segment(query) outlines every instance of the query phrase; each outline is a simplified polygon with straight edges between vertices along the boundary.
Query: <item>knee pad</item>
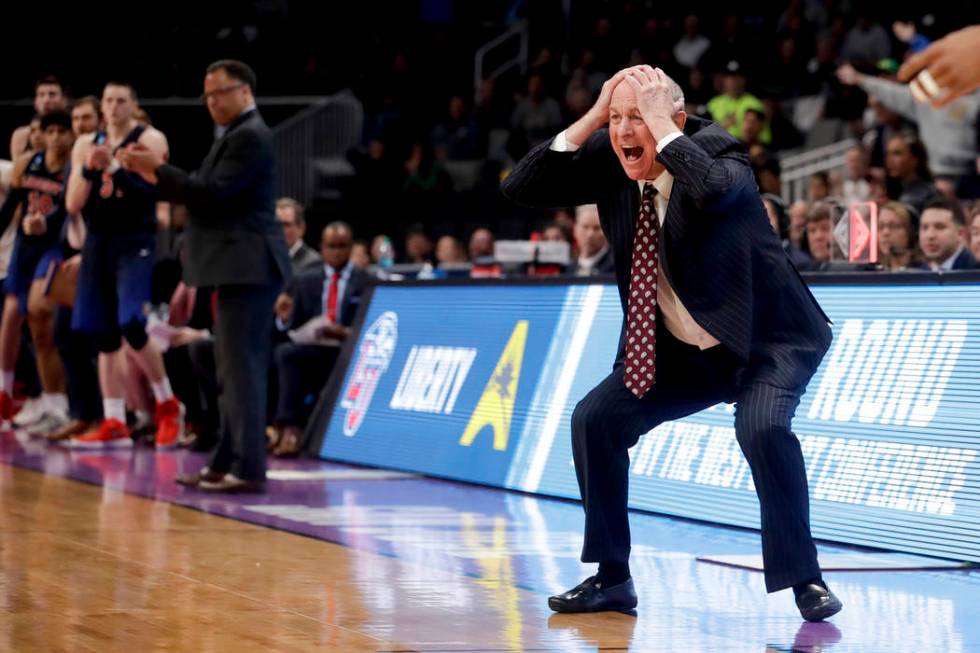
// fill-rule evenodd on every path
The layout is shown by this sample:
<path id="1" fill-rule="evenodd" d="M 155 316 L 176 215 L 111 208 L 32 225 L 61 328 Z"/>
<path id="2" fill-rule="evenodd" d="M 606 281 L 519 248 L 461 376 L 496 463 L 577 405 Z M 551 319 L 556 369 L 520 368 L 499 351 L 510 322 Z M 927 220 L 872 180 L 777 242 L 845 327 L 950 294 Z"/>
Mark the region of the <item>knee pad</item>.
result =
<path id="1" fill-rule="evenodd" d="M 132 348 L 136 351 L 140 351 L 147 344 L 148 338 L 144 324 L 135 320 L 128 323 L 122 327 L 122 335 Z"/>
<path id="2" fill-rule="evenodd" d="M 110 354 L 118 351 L 121 347 L 121 336 L 118 330 L 114 330 L 109 332 L 102 332 L 95 334 L 94 338 L 97 349 L 101 353 Z"/>

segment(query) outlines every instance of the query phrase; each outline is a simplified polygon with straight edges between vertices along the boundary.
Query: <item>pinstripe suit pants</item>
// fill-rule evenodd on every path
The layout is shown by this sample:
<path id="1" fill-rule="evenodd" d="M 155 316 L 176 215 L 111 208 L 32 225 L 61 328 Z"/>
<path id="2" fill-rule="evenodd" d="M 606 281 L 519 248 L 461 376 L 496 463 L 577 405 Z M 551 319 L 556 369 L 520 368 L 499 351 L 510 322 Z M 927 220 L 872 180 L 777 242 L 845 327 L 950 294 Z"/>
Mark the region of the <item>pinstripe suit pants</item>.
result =
<path id="1" fill-rule="evenodd" d="M 810 530 L 808 489 L 804 461 L 798 440 L 791 430 L 791 422 L 804 388 L 790 390 L 751 380 L 736 389 L 734 384 L 736 357 L 720 345 L 704 351 L 676 340 L 658 321 L 657 344 L 657 384 L 640 400 L 625 387 L 621 363 L 577 404 L 572 419 L 573 456 L 586 518 L 582 560 L 586 562 L 627 561 L 630 554 L 630 535 L 627 511 L 629 462 L 628 449 L 637 443 L 639 437 L 665 421 L 678 419 L 723 401 L 736 401 L 735 429 L 737 440 L 750 466 L 761 507 L 761 529 L 767 591 L 776 591 L 820 575 Z"/>

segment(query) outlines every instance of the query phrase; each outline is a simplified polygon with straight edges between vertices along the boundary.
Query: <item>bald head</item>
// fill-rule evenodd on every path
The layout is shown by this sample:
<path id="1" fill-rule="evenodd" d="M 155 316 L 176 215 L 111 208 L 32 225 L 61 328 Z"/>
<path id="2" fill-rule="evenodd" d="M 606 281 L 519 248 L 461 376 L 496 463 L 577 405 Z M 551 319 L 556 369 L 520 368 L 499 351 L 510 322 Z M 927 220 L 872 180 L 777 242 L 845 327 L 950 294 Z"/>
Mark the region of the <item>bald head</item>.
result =
<path id="1" fill-rule="evenodd" d="M 353 235 L 350 226 L 344 222 L 337 221 L 329 224 L 323 229 L 321 240 L 321 254 L 325 263 L 335 269 L 343 268 L 349 262 L 353 240 Z"/>

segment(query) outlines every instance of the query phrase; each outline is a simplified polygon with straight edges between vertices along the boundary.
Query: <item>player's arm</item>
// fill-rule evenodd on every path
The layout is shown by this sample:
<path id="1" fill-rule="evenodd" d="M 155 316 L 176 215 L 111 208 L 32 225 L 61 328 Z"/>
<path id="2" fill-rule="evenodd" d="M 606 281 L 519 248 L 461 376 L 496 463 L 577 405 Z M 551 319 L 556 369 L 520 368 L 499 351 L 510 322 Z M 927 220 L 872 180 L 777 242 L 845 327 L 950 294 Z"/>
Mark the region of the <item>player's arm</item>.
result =
<path id="1" fill-rule="evenodd" d="M 5 232 L 11 221 L 16 218 L 18 209 L 22 206 L 28 192 L 22 186 L 24 174 L 33 155 L 32 153 L 25 153 L 15 158 L 10 187 L 7 197 L 0 209 L 0 233 Z"/>
<path id="2" fill-rule="evenodd" d="M 65 208 L 69 215 L 79 214 L 88 200 L 93 183 L 101 174 L 101 170 L 95 171 L 86 167 L 90 152 L 93 148 L 94 135 L 88 134 L 80 137 L 76 142 L 72 151 L 71 171 L 66 188 L 65 199 Z"/>
<path id="3" fill-rule="evenodd" d="M 27 145 L 30 133 L 30 125 L 16 128 L 12 134 L 10 144 L 10 155 L 11 160 L 16 160 L 24 151 Z"/>

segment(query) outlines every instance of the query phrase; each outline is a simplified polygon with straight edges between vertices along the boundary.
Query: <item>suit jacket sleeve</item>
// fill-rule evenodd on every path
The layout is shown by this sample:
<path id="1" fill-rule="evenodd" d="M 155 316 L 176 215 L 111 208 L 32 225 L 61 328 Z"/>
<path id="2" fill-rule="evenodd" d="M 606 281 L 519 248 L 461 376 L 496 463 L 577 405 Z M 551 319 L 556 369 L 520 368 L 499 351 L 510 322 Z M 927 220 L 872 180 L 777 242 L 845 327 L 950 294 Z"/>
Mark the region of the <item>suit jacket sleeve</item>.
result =
<path id="1" fill-rule="evenodd" d="M 193 215 L 202 218 L 221 213 L 221 205 L 247 189 L 264 169 L 258 163 L 263 158 L 271 155 L 271 144 L 264 141 L 255 130 L 240 127 L 228 135 L 224 145 L 225 151 L 220 154 L 212 169 L 207 174 L 189 173 L 166 163 L 157 169 L 159 195 L 161 199 L 185 204 Z"/>
<path id="2" fill-rule="evenodd" d="M 723 212 L 728 203 L 737 201 L 738 193 L 734 191 L 753 179 L 748 163 L 740 158 L 724 156 L 712 157 L 688 136 L 682 135 L 671 142 L 660 152 L 657 158 L 675 178 L 683 183 L 689 196 L 698 208 L 711 210 L 715 212 Z"/>
<path id="3" fill-rule="evenodd" d="M 558 152 L 551 149 L 553 139 L 537 145 L 515 166 L 511 173 L 501 184 L 501 190 L 505 197 L 522 205 L 544 208 L 570 206 L 597 202 L 609 185 L 619 166 L 610 144 L 607 130 L 603 129 L 596 132 L 575 152 Z"/>

